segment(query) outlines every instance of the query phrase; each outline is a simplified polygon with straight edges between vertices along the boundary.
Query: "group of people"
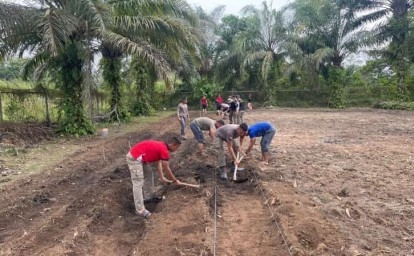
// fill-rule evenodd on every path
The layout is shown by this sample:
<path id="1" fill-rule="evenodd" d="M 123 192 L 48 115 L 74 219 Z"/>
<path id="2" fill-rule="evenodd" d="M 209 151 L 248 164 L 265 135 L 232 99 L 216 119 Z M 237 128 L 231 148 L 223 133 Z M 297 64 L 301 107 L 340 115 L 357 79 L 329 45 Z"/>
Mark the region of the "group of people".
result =
<path id="1" fill-rule="evenodd" d="M 216 107 L 216 114 L 221 117 L 225 119 L 228 117 L 229 119 L 229 123 L 232 124 L 240 124 L 244 122 L 244 113 L 246 109 L 245 102 L 241 99 L 240 95 L 237 95 L 229 96 L 226 102 L 224 102 L 222 97 L 220 96 L 222 95 L 217 95 L 215 99 Z M 247 106 L 248 110 L 252 110 L 252 99 L 253 99 L 251 94 L 249 94 L 248 99 Z"/>
<path id="2" fill-rule="evenodd" d="M 277 131 L 275 126 L 268 122 L 258 122 L 249 126 L 245 123 L 237 124 L 228 124 L 220 126 L 215 133 L 215 137 L 213 144 L 217 154 L 218 165 L 220 169 L 220 178 L 227 181 L 227 174 L 229 170 L 226 166 L 226 156 L 224 150 L 224 144 L 227 148 L 232 161 L 230 170 L 234 170 L 234 166 L 238 166 L 240 160 L 237 156 L 237 152 L 241 155 L 249 155 L 256 142 L 256 138 L 261 137 L 260 143 L 262 156 L 261 160 L 264 165 L 269 165 L 269 151 L 272 140 Z M 243 146 L 244 137 L 249 137 L 250 139 L 249 143 L 245 151 L 242 150 Z"/>
<path id="3" fill-rule="evenodd" d="M 224 119 L 228 118 L 230 124 L 239 124 L 244 123 L 244 119 L 245 105 L 244 101 L 241 99 L 240 95 L 229 96 L 226 103 L 223 100 L 220 94 L 215 97 L 216 111 L 217 115 Z M 177 107 L 177 117 L 180 124 L 180 134 L 182 139 L 186 140 L 186 133 L 185 128 L 187 123 L 189 119 L 189 114 L 187 102 L 187 98 L 183 97 Z M 203 113 L 207 113 L 208 103 L 206 96 L 203 96 L 200 101 L 201 108 Z M 252 110 L 252 97 L 249 93 L 248 99 L 248 103 L 247 105 L 249 110 Z"/>
<path id="4" fill-rule="evenodd" d="M 205 139 L 204 132 L 208 132 L 212 144 L 217 154 L 217 160 L 220 171 L 220 178 L 227 181 L 227 174 L 229 170 L 226 165 L 226 155 L 224 151 L 224 144 L 227 148 L 232 161 L 230 170 L 240 163 L 236 153 L 242 155 L 249 155 L 256 142 L 257 137 L 261 137 L 260 143 L 262 156 L 261 160 L 265 165 L 269 165 L 269 149 L 273 138 L 277 131 L 275 126 L 268 122 L 258 122 L 249 126 L 243 122 L 239 124 L 226 124 L 222 119 L 216 120 L 206 117 L 198 117 L 191 121 L 190 128 L 197 142 L 198 154 L 205 157 Z M 181 185 L 181 183 L 175 176 L 171 170 L 169 163 L 170 157 L 170 152 L 174 152 L 180 147 L 182 139 L 186 139 L 185 128 L 189 118 L 189 114 L 186 99 L 182 99 L 177 108 L 177 116 L 180 123 L 181 135 L 181 139 L 175 137 L 170 138 L 166 141 L 146 140 L 140 142 L 136 144 L 131 148 L 126 157 L 132 180 L 134 201 L 136 213 L 141 216 L 147 218 L 151 216 L 151 212 L 146 209 L 144 203 L 144 199 L 153 199 L 154 175 L 148 164 L 154 164 L 161 182 Z M 243 143 L 245 137 L 249 137 L 250 141 L 243 151 Z"/>

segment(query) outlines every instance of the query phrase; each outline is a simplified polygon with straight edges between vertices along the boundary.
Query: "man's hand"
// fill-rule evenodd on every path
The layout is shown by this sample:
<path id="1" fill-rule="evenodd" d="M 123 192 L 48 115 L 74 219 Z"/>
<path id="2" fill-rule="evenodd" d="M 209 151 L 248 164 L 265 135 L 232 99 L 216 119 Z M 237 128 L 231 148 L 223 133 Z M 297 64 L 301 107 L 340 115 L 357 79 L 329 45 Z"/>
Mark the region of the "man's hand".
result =
<path id="1" fill-rule="evenodd" d="M 164 183 L 168 183 L 166 184 L 171 183 L 172 183 L 172 181 L 168 179 L 163 176 L 159 178 L 160 181 Z"/>

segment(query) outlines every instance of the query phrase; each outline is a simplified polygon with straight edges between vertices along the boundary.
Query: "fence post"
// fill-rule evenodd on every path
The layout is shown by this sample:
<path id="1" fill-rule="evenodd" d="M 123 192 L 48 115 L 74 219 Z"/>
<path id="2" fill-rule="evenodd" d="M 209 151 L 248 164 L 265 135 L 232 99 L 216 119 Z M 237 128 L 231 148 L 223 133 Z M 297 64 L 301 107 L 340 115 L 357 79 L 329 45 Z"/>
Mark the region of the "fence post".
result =
<path id="1" fill-rule="evenodd" d="M 3 123 L 3 116 L 2 101 L 2 95 L 0 92 L 0 122 Z"/>
<path id="2" fill-rule="evenodd" d="M 50 126 L 51 123 L 49 111 L 48 96 L 47 90 L 45 88 L 44 93 L 45 99 L 46 115 L 46 121 L 49 126 Z"/>

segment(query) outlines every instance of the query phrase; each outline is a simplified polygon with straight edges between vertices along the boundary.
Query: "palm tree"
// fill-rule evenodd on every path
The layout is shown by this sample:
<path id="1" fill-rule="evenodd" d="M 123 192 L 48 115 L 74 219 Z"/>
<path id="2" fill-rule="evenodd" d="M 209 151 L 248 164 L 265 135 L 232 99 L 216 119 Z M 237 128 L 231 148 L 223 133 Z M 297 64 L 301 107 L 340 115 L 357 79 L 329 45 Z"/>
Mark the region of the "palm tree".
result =
<path id="1" fill-rule="evenodd" d="M 372 31 L 373 36 L 372 45 L 376 46 L 381 45 L 388 44 L 387 49 L 379 52 L 388 59 L 396 72 L 398 88 L 398 94 L 397 98 L 404 101 L 407 100 L 408 92 L 405 79 L 409 66 L 409 61 L 406 57 L 409 53 L 412 43 L 407 41 L 407 37 L 411 28 L 409 25 L 409 12 L 413 10 L 414 5 L 414 1 L 410 0 L 366 0 L 358 7 L 367 13 L 358 19 L 361 24 L 365 24 L 369 22 L 377 24 Z"/>
<path id="2" fill-rule="evenodd" d="M 181 61 L 186 53 L 194 54 L 198 40 L 193 28 L 196 21 L 193 11 L 185 1 L 179 0 L 128 0 L 116 1 L 109 1 L 114 13 L 109 32 L 104 39 L 114 43 L 130 55 L 139 55 L 144 61 L 153 65 L 158 75 L 164 79 L 171 86 L 173 82 L 170 77 L 171 65 L 174 61 Z"/>
<path id="3" fill-rule="evenodd" d="M 196 8 L 196 14 L 198 18 L 198 28 L 200 37 L 199 52 L 201 59 L 201 64 L 198 69 L 198 71 L 201 77 L 205 77 L 211 79 L 213 67 L 217 62 L 219 52 L 218 51 L 219 46 L 223 44 L 223 41 L 217 33 L 217 29 L 224 12 L 225 6 L 221 5 L 212 10 L 210 13 L 206 13 L 201 7 Z"/>
<path id="4" fill-rule="evenodd" d="M 118 44 L 114 44 L 109 40 L 104 41 L 101 46 L 101 51 L 103 59 L 103 73 L 106 74 L 106 83 L 112 87 L 111 109 L 112 116 L 109 118 L 123 118 L 127 116 L 126 111 L 121 104 L 120 83 L 121 59 L 128 55 L 132 55 L 134 60 L 139 59 L 132 66 L 141 70 L 145 69 L 153 71 L 146 75 L 156 76 L 150 78 L 155 82 L 157 73 L 161 75 L 166 81 L 168 85 L 172 86 L 172 82 L 169 75 L 172 71 L 170 66 L 181 59 L 182 51 L 195 52 L 196 38 L 193 33 L 191 23 L 195 19 L 190 7 L 183 1 L 164 0 L 150 1 L 145 2 L 133 0 L 125 0 L 123 1 L 109 1 L 113 14 L 110 20 L 110 31 L 115 32 L 111 36 L 117 41 L 121 42 L 128 41 L 129 49 L 128 47 L 122 51 Z M 152 88 L 139 88 L 143 86 L 137 84 L 138 90 L 137 100 L 136 103 L 141 105 L 137 114 L 149 113 L 147 107 L 150 106 L 150 102 L 143 102 L 150 99 L 143 96 Z M 149 61 L 146 57 L 147 53 L 135 49 L 147 49 L 156 56 L 155 64 L 148 68 Z M 143 67 L 137 67 L 137 63 Z M 141 77 L 135 80 L 140 81 Z"/>
<path id="5" fill-rule="evenodd" d="M 314 77 L 313 73 L 319 73 L 321 69 L 326 70 L 326 77 L 331 90 L 331 106 L 336 107 L 345 107 L 342 77 L 342 63 L 350 54 L 356 52 L 363 41 L 365 37 L 366 31 L 359 29 L 356 16 L 355 6 L 346 1 L 340 0 L 336 1 L 326 0 L 299 0 L 291 5 L 295 13 L 295 42 L 297 43 L 290 47 L 290 55 L 298 71 L 305 70 L 308 72 L 307 77 Z"/>
<path id="6" fill-rule="evenodd" d="M 265 0 L 259 9 L 251 5 L 246 6 L 242 9 L 242 13 L 248 21 L 248 25 L 246 29 L 237 34 L 235 40 L 235 45 L 236 51 L 244 55 L 244 59 L 242 67 L 244 68 L 258 64 L 260 65 L 260 73 L 264 84 L 267 85 L 269 74 L 274 70 L 276 76 L 280 76 L 280 68 L 286 55 L 287 32 L 285 19 L 284 10 L 277 11 L 272 8 L 272 2 L 268 4 Z"/>
<path id="7" fill-rule="evenodd" d="M 346 5 L 343 0 L 298 0 L 292 6 L 295 11 L 296 40 L 302 48 L 303 52 L 309 55 L 314 53 L 315 61 L 319 64 L 324 62 L 335 67 L 341 67 L 344 60 L 352 53 L 356 52 L 359 46 L 363 43 L 367 32 L 362 29 L 358 29 L 358 25 L 355 15 L 355 7 Z"/>
<path id="8" fill-rule="evenodd" d="M 56 78 L 63 95 L 60 107 L 62 130 L 68 133 L 83 134 L 92 133 L 93 129 L 85 116 L 83 108 L 83 93 L 85 78 L 89 75 L 84 71 L 89 71 L 90 64 L 94 55 L 101 47 L 107 50 L 112 46 L 121 52 L 139 56 L 147 63 L 155 67 L 157 74 L 171 84 L 170 73 L 171 69 L 166 55 L 177 53 L 182 47 L 193 48 L 193 35 L 186 30 L 185 23 L 178 19 L 170 18 L 165 15 L 160 19 L 161 13 L 175 13 L 185 17 L 191 10 L 185 2 L 177 0 L 152 0 L 142 1 L 134 0 L 112 1 L 80 0 L 54 0 L 46 1 L 38 0 L 36 6 L 29 7 L 2 3 L 2 8 L 6 8 L 5 16 L 0 17 L 0 23 L 6 32 L 2 32 L 5 36 L 0 45 L 0 51 L 3 55 L 7 52 L 29 52 L 33 56 L 27 64 L 25 70 L 27 76 L 32 70 L 38 79 L 46 71 L 50 71 Z M 15 9 L 24 15 L 12 17 Z M 134 11 L 134 15 L 128 15 L 130 11 Z M 104 56 L 115 56 L 110 54 Z"/>
<path id="9" fill-rule="evenodd" d="M 24 15 L 13 17 L 14 19 L 10 24 L 9 20 L 14 13 L 10 12 L 0 18 L 7 36 L 0 47 L 2 52 L 23 54 L 27 52 L 32 56 L 24 67 L 24 74 L 26 78 L 33 70 L 35 78 L 41 78 L 49 70 L 56 79 L 56 83 L 63 95 L 59 104 L 60 112 L 60 122 L 62 131 L 78 135 L 93 133 L 93 129 L 84 112 L 83 95 L 82 85 L 85 77 L 84 71 L 85 63 L 89 62 L 85 57 L 90 56 L 83 42 L 91 40 L 96 34 L 96 28 L 106 27 L 101 20 L 105 11 L 97 1 L 59 1 L 38 1 L 37 5 L 29 6 L 14 5 L 2 2 L 2 8 L 13 8 Z M 87 32 L 91 32 L 89 39 L 85 36 Z"/>
<path id="10" fill-rule="evenodd" d="M 223 42 L 217 49 L 220 54 L 217 64 L 215 68 L 215 79 L 223 84 L 225 89 L 229 90 L 233 90 L 237 86 L 243 84 L 245 79 L 241 75 L 241 67 L 244 59 L 242 58 L 244 57 L 243 53 L 234 50 L 235 40 L 236 35 L 242 31 L 246 30 L 247 25 L 246 18 L 240 18 L 234 15 L 230 15 L 222 18 L 220 25 L 219 23 L 218 32 L 219 36 L 221 37 Z M 256 85 L 256 82 L 252 82 L 247 85 Z M 248 80 L 252 80 L 253 76 L 248 76 Z"/>

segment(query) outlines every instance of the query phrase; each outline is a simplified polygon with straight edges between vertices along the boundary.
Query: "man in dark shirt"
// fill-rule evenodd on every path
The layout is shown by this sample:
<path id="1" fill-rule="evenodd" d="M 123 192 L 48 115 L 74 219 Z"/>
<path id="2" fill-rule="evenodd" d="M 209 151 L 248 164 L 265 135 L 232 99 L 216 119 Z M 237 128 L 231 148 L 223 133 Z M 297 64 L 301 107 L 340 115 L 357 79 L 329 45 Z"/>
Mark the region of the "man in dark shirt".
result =
<path id="1" fill-rule="evenodd" d="M 248 128 L 247 124 L 243 123 L 239 125 L 235 124 L 230 124 L 224 125 L 217 129 L 215 136 L 214 143 L 214 148 L 216 149 L 218 158 L 218 164 L 220 168 L 221 172 L 220 179 L 227 180 L 226 158 L 225 156 L 223 144 L 226 143 L 229 153 L 233 161 L 234 166 L 239 164 L 239 163 L 235 152 L 239 152 L 243 142 L 244 137 L 247 133 Z M 240 138 L 240 145 L 235 138 Z"/>

